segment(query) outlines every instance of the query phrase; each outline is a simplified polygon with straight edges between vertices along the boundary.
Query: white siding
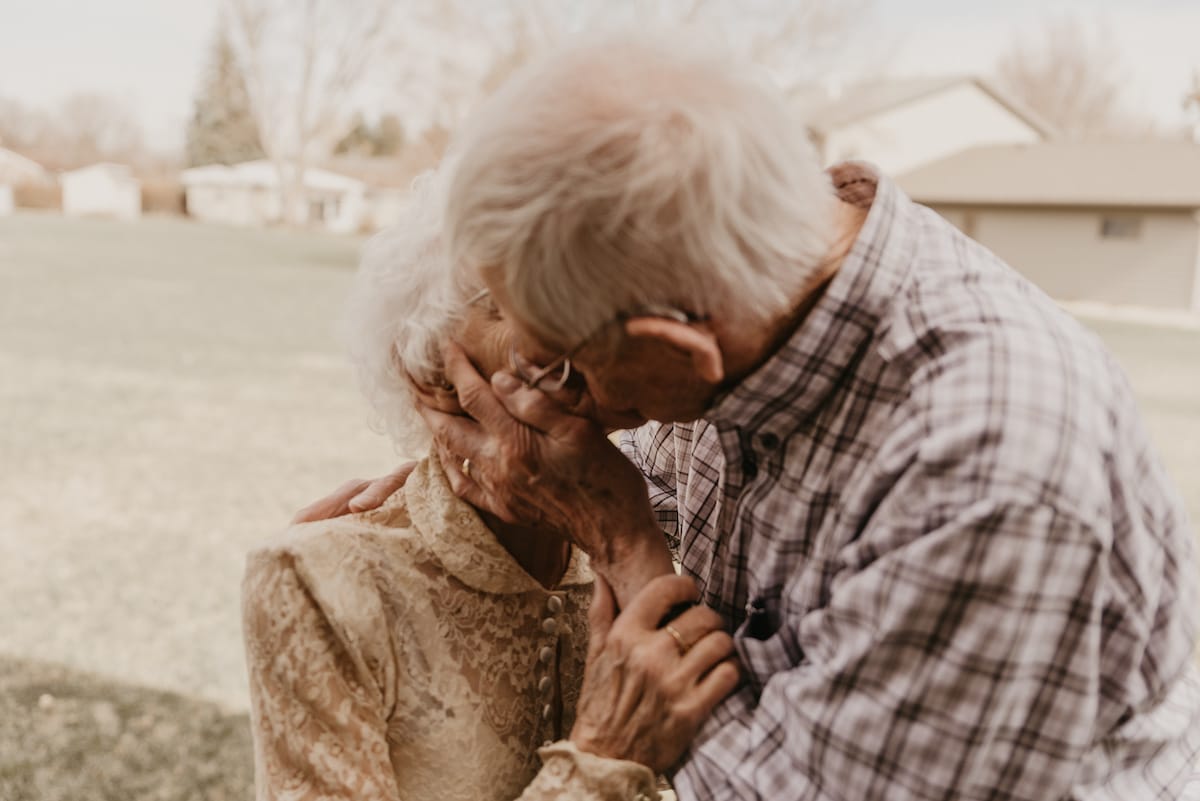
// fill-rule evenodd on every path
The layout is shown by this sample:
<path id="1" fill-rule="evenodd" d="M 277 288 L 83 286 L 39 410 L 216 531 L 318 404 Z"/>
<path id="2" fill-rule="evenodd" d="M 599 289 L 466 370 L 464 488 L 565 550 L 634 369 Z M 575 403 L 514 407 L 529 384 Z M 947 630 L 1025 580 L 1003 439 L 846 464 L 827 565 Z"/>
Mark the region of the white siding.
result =
<path id="1" fill-rule="evenodd" d="M 13 187 L 6 185 L 0 185 L 0 216 L 7 216 L 12 214 L 14 210 L 14 200 Z"/>
<path id="2" fill-rule="evenodd" d="M 831 132 L 823 142 L 823 155 L 829 164 L 850 159 L 862 159 L 872 162 L 890 174 L 897 174 L 975 146 L 993 144 L 1036 142 L 1043 139 L 1038 132 L 977 86 L 969 83 L 964 83 L 881 113 Z"/>
<path id="3" fill-rule="evenodd" d="M 1200 209 L 1193 214 L 1193 220 L 1195 224 L 1196 241 L 1195 252 L 1195 258 L 1193 278 L 1193 287 L 1191 303 L 1191 310 L 1200 313 Z M 1200 132 L 1200 125 L 1198 125 L 1198 132 Z"/>
<path id="4" fill-rule="evenodd" d="M 260 226 L 280 221 L 281 215 L 279 194 L 274 190 L 263 187 L 203 185 L 188 186 L 185 190 L 187 213 L 197 220 L 241 226 Z"/>
<path id="5" fill-rule="evenodd" d="M 1200 241 L 1200 219 L 1190 211 L 1166 211 L 1126 209 L 1022 209 L 939 207 L 938 211 L 1058 300 L 1186 310 L 1196 302 Z M 1105 238 L 1101 233 L 1104 218 L 1140 219 L 1140 231 L 1135 238 Z"/>
<path id="6" fill-rule="evenodd" d="M 141 216 L 141 197 L 140 182 L 104 165 L 98 165 L 63 174 L 62 179 L 62 199 L 63 213 L 68 216 L 103 216 L 121 219 L 135 219 Z"/>

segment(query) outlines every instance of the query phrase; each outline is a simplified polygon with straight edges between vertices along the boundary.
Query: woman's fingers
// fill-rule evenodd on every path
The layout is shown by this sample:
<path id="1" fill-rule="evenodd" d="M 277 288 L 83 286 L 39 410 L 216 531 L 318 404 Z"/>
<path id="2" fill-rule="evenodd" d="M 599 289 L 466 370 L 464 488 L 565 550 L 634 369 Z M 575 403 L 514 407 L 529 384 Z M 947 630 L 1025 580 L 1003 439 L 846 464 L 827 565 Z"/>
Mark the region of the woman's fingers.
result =
<path id="1" fill-rule="evenodd" d="M 577 429 L 587 421 L 564 410 L 563 405 L 543 391 L 526 387 L 511 373 L 501 371 L 492 375 L 491 384 L 495 396 L 509 414 L 518 421 L 539 432 L 559 437 Z"/>
<path id="2" fill-rule="evenodd" d="M 511 422 L 511 416 L 496 397 L 489 382 L 484 378 L 459 345 L 454 342 L 448 342 L 444 351 L 446 377 L 455 387 L 460 405 L 466 413 L 489 429 L 494 430 L 498 427 Z"/>
<path id="3" fill-rule="evenodd" d="M 456 393 L 453 388 L 449 389 L 436 388 L 432 389 L 413 383 L 413 390 L 420 405 L 426 406 L 448 414 L 462 414 L 463 410 Z"/>
<path id="4" fill-rule="evenodd" d="M 699 591 L 694 581 L 689 577 L 670 574 L 656 577 L 645 585 L 622 611 L 621 620 L 645 630 L 654 630 L 658 628 L 658 623 L 675 605 L 695 601 L 699 598 Z"/>
<path id="5" fill-rule="evenodd" d="M 351 513 L 350 501 L 368 486 L 369 482 L 358 479 L 352 479 L 342 485 L 330 495 L 309 505 L 298 511 L 290 523 L 297 524 L 325 520 Z"/>
<path id="6" fill-rule="evenodd" d="M 734 654 L 733 639 L 724 631 L 716 630 L 707 633 L 694 643 L 682 657 L 677 673 L 681 681 L 696 682 L 709 671 L 719 664 L 728 659 Z"/>
<path id="7" fill-rule="evenodd" d="M 701 721 L 709 715 L 714 707 L 733 692 L 741 681 L 740 669 L 734 659 L 726 659 L 716 665 L 704 675 L 680 704 L 680 711 L 694 721 Z"/>
<path id="8" fill-rule="evenodd" d="M 376 479 L 371 482 L 348 502 L 349 511 L 356 513 L 375 509 L 381 506 L 388 498 L 401 489 L 416 466 L 417 462 L 407 462 L 388 475 Z"/>
<path id="9" fill-rule="evenodd" d="M 685 649 L 690 649 L 712 631 L 720 631 L 723 627 L 723 621 L 719 615 L 709 607 L 700 604 L 686 610 L 668 623 L 680 638 L 680 642 L 674 644 Z M 666 632 L 666 625 L 662 629 Z"/>

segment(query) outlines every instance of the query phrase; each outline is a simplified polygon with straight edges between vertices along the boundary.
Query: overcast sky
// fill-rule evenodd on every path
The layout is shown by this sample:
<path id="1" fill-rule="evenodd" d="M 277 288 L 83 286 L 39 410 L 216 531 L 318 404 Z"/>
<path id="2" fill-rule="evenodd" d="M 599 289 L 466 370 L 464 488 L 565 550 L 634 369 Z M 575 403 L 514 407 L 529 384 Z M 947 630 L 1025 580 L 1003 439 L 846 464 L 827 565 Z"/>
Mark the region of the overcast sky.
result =
<path id="1" fill-rule="evenodd" d="M 98 90 L 124 97 L 143 120 L 150 142 L 160 148 L 178 146 L 216 17 L 217 0 L 0 0 L 0 95 L 47 108 L 73 92 Z M 1191 69 L 1200 68 L 1200 0 L 877 0 L 874 28 L 887 50 L 886 71 L 893 74 L 987 72 L 1016 31 L 1032 29 L 1049 14 L 1072 12 L 1105 21 L 1121 50 L 1119 61 L 1128 71 L 1131 104 L 1169 125 L 1183 121 L 1180 103 Z"/>

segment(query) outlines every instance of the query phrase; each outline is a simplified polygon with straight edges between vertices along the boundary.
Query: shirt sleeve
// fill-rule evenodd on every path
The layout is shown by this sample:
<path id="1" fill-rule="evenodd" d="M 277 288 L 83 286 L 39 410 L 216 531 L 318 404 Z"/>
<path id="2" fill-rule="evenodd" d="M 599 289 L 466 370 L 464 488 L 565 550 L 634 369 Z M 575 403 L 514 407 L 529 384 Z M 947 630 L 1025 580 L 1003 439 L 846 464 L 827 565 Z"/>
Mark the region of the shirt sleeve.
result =
<path id="1" fill-rule="evenodd" d="M 618 444 L 622 452 L 642 473 L 645 478 L 651 505 L 659 525 L 663 530 L 673 554 L 678 554 L 679 536 L 676 461 L 674 447 L 674 425 L 652 422 L 639 428 L 620 432 Z"/>
<path id="2" fill-rule="evenodd" d="M 769 677 L 758 695 L 746 686 L 717 709 L 674 782 L 681 797 L 709 799 L 789 798 L 803 800 L 907 801 L 993 797 L 997 791 L 1012 799 L 1059 798 L 1068 796 L 1093 733 L 1107 724 L 1096 721 L 1100 683 L 1103 539 L 1085 524 L 1048 506 L 981 499 L 950 509 L 931 487 L 920 482 L 898 485 L 888 509 L 826 569 L 841 571 L 827 604 L 785 625 L 784 637 L 802 652 L 798 663 Z M 945 519 L 928 528 L 930 507 Z"/>
<path id="3" fill-rule="evenodd" d="M 263 550 L 250 555 L 243 584 L 243 626 L 247 657 L 255 756 L 256 801 L 363 801 L 399 801 L 399 793 L 387 743 L 380 689 L 354 647 L 320 608 L 286 550 Z"/>

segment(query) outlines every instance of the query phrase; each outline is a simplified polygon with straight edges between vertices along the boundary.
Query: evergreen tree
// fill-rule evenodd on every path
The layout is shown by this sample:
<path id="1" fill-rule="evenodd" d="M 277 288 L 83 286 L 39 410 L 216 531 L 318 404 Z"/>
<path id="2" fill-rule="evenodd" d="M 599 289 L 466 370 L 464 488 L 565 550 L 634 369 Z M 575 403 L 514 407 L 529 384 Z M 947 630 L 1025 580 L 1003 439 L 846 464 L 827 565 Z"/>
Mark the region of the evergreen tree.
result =
<path id="1" fill-rule="evenodd" d="M 223 24 L 218 29 L 212 48 L 209 64 L 196 97 L 193 114 L 187 130 L 186 154 L 188 165 L 195 166 L 215 163 L 230 164 L 264 157 L 245 82 Z"/>

